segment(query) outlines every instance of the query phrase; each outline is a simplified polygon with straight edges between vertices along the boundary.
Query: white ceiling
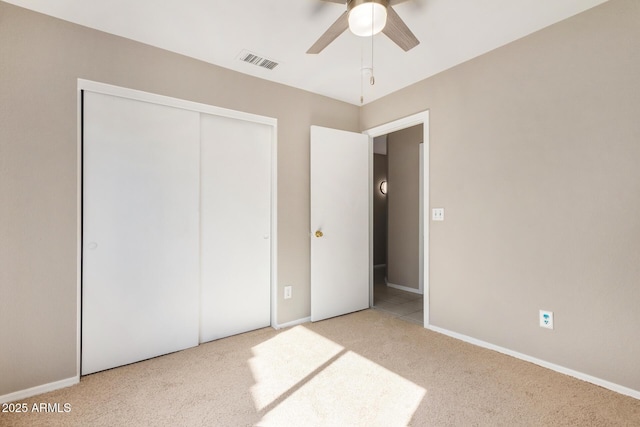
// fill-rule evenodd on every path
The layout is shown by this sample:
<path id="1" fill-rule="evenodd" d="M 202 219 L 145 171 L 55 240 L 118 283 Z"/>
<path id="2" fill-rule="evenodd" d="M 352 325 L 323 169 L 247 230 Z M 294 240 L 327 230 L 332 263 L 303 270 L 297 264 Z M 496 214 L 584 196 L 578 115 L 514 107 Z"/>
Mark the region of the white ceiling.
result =
<path id="1" fill-rule="evenodd" d="M 93 28 L 182 54 L 243 73 L 292 86 L 358 105 L 362 93 L 367 103 L 597 5 L 608 0 L 410 0 L 394 8 L 422 43 L 407 53 L 403 51 L 382 34 L 373 37 L 373 59 L 375 86 L 369 86 L 369 77 L 363 78 L 362 65 L 370 67 L 372 38 L 360 38 L 346 31 L 317 56 L 304 53 L 345 9 L 343 5 L 310 0 L 3 0 L 10 3 Z M 242 62 L 237 58 L 243 49 L 280 63 L 273 71 Z"/>

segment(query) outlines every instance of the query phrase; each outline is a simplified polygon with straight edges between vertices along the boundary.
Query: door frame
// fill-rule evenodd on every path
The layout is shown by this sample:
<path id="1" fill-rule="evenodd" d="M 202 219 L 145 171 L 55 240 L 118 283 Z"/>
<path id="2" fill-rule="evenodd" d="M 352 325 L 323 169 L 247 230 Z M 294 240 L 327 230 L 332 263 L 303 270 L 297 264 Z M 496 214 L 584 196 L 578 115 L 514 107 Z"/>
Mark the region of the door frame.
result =
<path id="1" fill-rule="evenodd" d="M 87 91 L 158 104 L 187 110 L 253 122 L 267 125 L 271 127 L 271 194 L 270 269 L 270 319 L 272 327 L 277 327 L 277 232 L 277 119 L 268 117 L 224 108 L 151 93 L 78 78 L 77 83 L 77 139 L 76 152 L 77 164 L 76 213 L 77 217 L 76 240 L 76 314 L 77 318 L 76 327 L 76 343 L 77 349 L 76 356 L 76 375 L 78 383 L 81 376 L 81 344 L 82 312 L 82 246 L 83 214 L 82 206 L 83 184 L 83 92 Z"/>
<path id="2" fill-rule="evenodd" d="M 369 257 L 370 263 L 369 267 L 370 285 L 370 306 L 373 307 L 373 177 L 373 138 L 418 125 L 423 124 L 423 139 L 421 164 L 419 212 L 421 227 L 419 250 L 419 282 L 423 291 L 424 311 L 423 327 L 428 328 L 430 324 L 429 307 L 430 307 L 429 294 L 429 190 L 429 109 L 421 112 L 399 119 L 362 131 L 369 136 L 369 220 L 370 238 Z"/>

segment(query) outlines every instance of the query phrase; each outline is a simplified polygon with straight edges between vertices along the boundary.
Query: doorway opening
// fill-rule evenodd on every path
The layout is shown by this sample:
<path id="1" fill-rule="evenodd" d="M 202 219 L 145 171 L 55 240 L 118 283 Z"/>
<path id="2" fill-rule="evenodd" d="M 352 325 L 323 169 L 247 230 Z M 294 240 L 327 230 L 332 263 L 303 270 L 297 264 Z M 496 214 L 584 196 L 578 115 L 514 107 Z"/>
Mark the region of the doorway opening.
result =
<path id="1" fill-rule="evenodd" d="M 395 316 L 427 327 L 429 323 L 428 262 L 428 220 L 424 215 L 428 210 L 428 163 L 429 151 L 428 136 L 429 132 L 428 111 L 364 131 L 370 138 L 370 243 L 370 306 L 390 313 Z"/>
<path id="2" fill-rule="evenodd" d="M 374 138 L 373 145 L 373 268 L 373 307 L 385 311 L 404 320 L 420 324 L 424 321 L 422 286 L 419 276 L 419 232 L 420 228 L 419 205 L 420 153 L 423 134 L 423 125 L 419 124 L 396 132 Z"/>

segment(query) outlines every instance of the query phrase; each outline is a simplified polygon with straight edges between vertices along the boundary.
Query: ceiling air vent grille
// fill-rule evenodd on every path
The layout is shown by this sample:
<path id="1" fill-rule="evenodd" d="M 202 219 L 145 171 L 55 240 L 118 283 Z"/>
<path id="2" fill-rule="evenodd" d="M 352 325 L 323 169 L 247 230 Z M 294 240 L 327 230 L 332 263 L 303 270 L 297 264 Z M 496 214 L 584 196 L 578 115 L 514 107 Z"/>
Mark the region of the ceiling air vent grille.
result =
<path id="1" fill-rule="evenodd" d="M 280 64 L 273 60 L 268 59 L 247 51 L 242 51 L 239 56 L 239 59 L 244 62 L 258 66 L 267 69 L 272 70 Z"/>

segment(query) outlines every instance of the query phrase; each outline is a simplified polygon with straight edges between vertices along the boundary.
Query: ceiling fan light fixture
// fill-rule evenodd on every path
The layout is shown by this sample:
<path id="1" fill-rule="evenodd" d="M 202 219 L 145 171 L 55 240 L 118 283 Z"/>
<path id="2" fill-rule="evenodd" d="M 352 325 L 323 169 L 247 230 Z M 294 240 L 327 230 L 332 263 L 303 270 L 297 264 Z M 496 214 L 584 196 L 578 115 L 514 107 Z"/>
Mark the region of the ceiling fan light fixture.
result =
<path id="1" fill-rule="evenodd" d="M 375 35 L 381 31 L 385 27 L 387 19 L 387 1 L 383 0 L 351 0 L 348 4 L 349 12 L 348 21 L 350 31 L 356 35 L 364 37 Z"/>

